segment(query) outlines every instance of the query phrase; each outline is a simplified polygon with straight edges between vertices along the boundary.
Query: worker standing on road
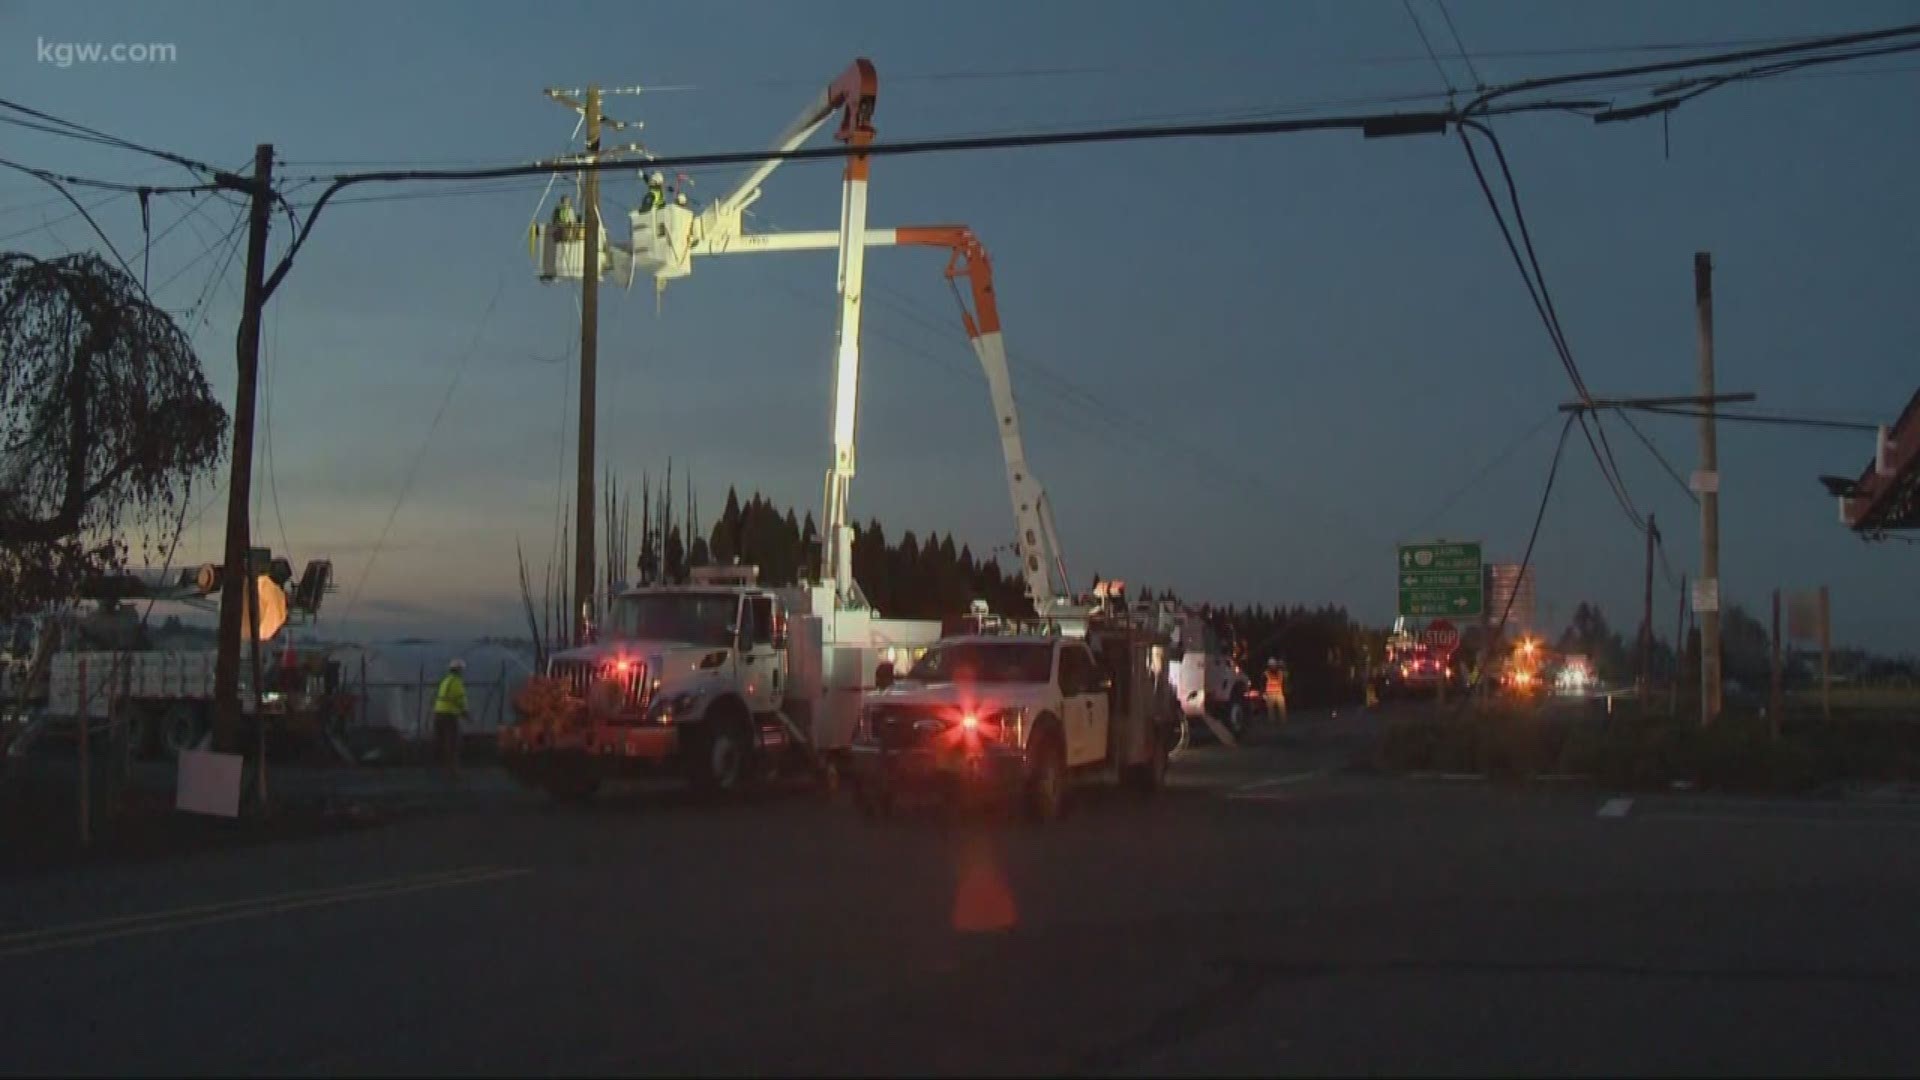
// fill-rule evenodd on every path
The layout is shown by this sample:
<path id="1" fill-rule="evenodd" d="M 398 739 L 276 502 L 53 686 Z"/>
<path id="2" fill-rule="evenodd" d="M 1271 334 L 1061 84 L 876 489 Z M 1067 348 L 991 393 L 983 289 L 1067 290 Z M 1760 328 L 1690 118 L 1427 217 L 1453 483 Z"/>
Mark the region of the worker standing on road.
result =
<path id="1" fill-rule="evenodd" d="M 467 714 L 467 696 L 463 678 L 464 662 L 456 657 L 449 664 L 447 672 L 439 684 L 434 704 L 434 734 L 443 765 L 449 775 L 456 777 L 460 774 L 461 723 Z"/>
<path id="2" fill-rule="evenodd" d="M 1287 709 L 1284 682 L 1284 669 L 1278 658 L 1267 661 L 1263 692 L 1266 701 L 1269 721 L 1276 724 L 1284 724 L 1287 718 Z"/>

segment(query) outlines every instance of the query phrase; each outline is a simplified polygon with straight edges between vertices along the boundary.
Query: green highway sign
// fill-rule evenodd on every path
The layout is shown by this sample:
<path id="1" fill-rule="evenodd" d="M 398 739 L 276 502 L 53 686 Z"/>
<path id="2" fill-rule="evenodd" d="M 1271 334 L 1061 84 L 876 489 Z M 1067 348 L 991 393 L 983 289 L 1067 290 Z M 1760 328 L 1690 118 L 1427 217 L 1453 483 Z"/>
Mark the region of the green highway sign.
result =
<path id="1" fill-rule="evenodd" d="M 1405 617 L 1480 617 L 1484 610 L 1482 551 L 1480 542 L 1400 544 L 1397 554 L 1398 615 Z"/>

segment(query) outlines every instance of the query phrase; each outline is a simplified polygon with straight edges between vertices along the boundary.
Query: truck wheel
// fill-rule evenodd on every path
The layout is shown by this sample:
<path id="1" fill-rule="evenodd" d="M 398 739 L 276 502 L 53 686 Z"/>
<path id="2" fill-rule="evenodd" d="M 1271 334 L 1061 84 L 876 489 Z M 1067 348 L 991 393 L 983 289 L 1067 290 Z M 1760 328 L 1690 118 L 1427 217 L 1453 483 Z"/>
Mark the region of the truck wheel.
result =
<path id="1" fill-rule="evenodd" d="M 1067 780 L 1064 756 L 1060 738 L 1055 731 L 1049 730 L 1037 737 L 1026 786 L 1026 807 L 1029 819 L 1037 823 L 1049 823 L 1062 817 L 1067 793 Z"/>
<path id="2" fill-rule="evenodd" d="M 183 752 L 197 746 L 202 734 L 202 719 L 198 709 L 184 702 L 176 702 L 166 708 L 160 719 L 159 737 L 162 751 L 168 759 L 175 759 Z"/>
<path id="3" fill-rule="evenodd" d="M 706 736 L 701 742 L 700 759 L 695 766 L 696 781 L 702 789 L 720 794 L 731 794 L 743 787 L 747 776 L 751 747 L 747 722 L 731 712 L 725 712 L 708 721 Z"/>

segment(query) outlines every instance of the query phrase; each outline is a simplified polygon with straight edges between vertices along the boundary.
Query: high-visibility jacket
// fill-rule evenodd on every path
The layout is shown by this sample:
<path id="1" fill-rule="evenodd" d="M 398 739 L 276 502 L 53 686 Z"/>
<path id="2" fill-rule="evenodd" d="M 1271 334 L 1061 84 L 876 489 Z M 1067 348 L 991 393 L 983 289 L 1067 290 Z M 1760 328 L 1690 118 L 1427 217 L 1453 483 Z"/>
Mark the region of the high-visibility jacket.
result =
<path id="1" fill-rule="evenodd" d="M 666 202 L 664 190 L 660 188 L 649 187 L 640 207 L 642 212 L 651 211 L 663 207 Z"/>
<path id="2" fill-rule="evenodd" d="M 1268 672 L 1265 677 L 1265 695 L 1269 697 L 1278 697 L 1284 694 L 1283 676 L 1280 672 Z"/>
<path id="3" fill-rule="evenodd" d="M 439 684 L 434 704 L 435 715 L 460 715 L 467 712 L 467 696 L 463 680 L 458 673 L 448 672 Z"/>

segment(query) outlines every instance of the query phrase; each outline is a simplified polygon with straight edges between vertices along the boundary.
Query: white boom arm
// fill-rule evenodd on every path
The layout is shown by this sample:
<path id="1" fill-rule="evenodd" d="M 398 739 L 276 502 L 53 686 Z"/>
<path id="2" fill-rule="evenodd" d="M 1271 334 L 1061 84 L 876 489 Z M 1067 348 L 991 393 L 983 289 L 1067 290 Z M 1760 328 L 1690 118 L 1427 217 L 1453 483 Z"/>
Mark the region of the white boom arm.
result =
<path id="1" fill-rule="evenodd" d="M 893 229 L 864 229 L 864 184 L 860 185 L 860 205 L 843 205 L 843 230 L 733 235 L 726 245 L 702 245 L 694 250 L 704 254 L 840 249 L 842 256 L 840 282 L 841 306 L 834 400 L 835 471 L 830 475 L 827 503 L 828 536 L 852 541 L 846 514 L 847 481 L 852 478 L 854 422 L 857 402 L 859 304 L 866 247 L 927 246 L 949 250 L 948 278 L 967 277 L 973 307 L 962 311 L 966 333 L 984 372 L 995 413 L 1018 534 L 1016 547 L 1029 597 L 1039 618 L 1057 620 L 1085 619 L 1091 607 L 1076 603 L 1045 489 L 1028 468 L 987 253 L 971 230 L 963 226 L 912 227 Z M 850 567 L 850 547 L 836 550 L 836 566 Z"/>
<path id="2" fill-rule="evenodd" d="M 851 480 L 854 476 L 860 355 L 859 340 L 865 249 L 869 246 L 933 246 L 949 250 L 948 278 L 968 277 L 973 308 L 962 305 L 963 323 L 985 375 L 996 415 L 1018 535 L 1016 550 L 1031 601 L 1040 618 L 1067 620 L 1085 617 L 1090 608 L 1075 603 L 1046 493 L 1027 467 L 987 254 L 970 229 L 960 225 L 871 231 L 866 227 L 869 159 L 861 150 L 873 141 L 871 119 L 878 87 L 872 62 L 860 58 L 821 93 L 775 141 L 776 152 L 798 149 L 838 111 L 843 115 L 836 138 L 854 148 L 844 170 L 839 231 L 748 235 L 742 227 L 743 212 L 760 196 L 760 186 L 781 162 L 777 158 L 757 165 L 731 193 L 695 213 L 680 206 L 632 212 L 633 237 L 627 250 L 614 247 L 611 269 L 629 283 L 643 269 L 660 282 L 690 273 L 692 255 L 836 249 L 839 257 L 832 430 L 834 457 L 824 489 L 825 566 L 822 577 L 831 581 L 840 607 L 863 604 L 852 570 Z M 549 280 L 579 277 L 578 244 L 542 227 L 535 230 L 535 247 L 547 236 L 542 275 Z"/>

